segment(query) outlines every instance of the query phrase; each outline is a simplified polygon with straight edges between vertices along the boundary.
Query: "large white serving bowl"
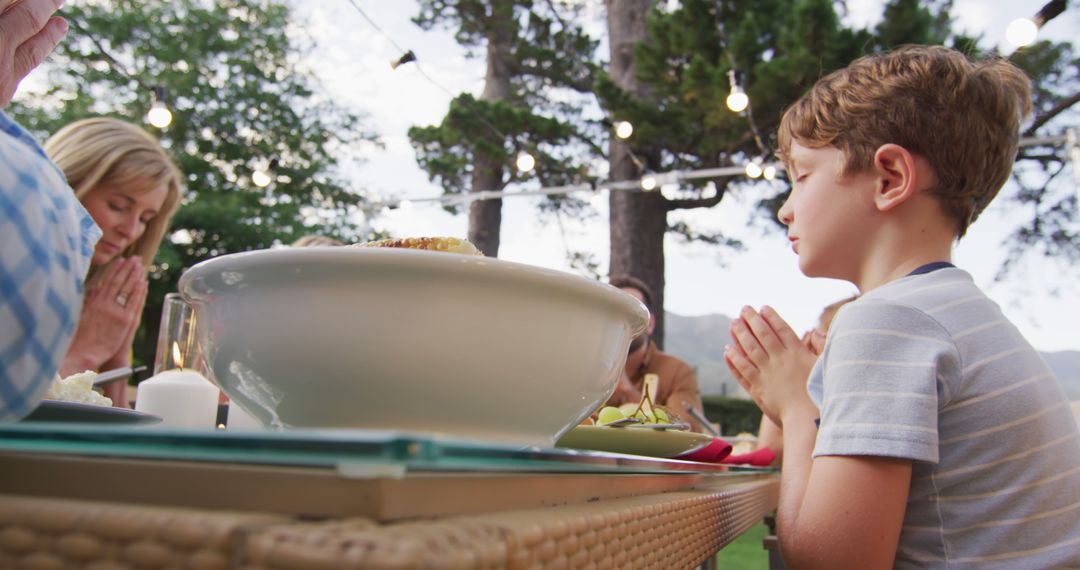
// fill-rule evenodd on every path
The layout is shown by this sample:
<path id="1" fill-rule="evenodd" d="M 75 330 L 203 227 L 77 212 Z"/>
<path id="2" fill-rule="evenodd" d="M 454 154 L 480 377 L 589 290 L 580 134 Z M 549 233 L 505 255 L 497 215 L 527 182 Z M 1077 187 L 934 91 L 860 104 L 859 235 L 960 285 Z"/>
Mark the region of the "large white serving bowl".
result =
<path id="1" fill-rule="evenodd" d="M 548 446 L 602 404 L 615 389 L 630 341 L 647 324 L 648 312 L 638 300 L 611 286 L 568 273 L 485 257 L 407 249 L 331 247 L 266 250 L 217 257 L 192 267 L 180 278 L 179 291 L 194 307 L 197 336 L 216 381 L 233 402 L 270 427 L 369 428 L 419 432 L 526 445 Z"/>

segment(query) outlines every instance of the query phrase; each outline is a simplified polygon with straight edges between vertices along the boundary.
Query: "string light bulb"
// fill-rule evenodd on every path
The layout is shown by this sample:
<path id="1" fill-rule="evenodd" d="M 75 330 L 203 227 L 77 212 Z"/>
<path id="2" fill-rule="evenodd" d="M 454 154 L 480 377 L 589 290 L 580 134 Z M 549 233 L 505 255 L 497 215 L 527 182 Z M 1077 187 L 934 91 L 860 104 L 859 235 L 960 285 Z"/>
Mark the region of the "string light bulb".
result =
<path id="1" fill-rule="evenodd" d="M 266 167 L 259 167 L 253 172 L 251 177 L 253 184 L 260 188 L 266 188 L 272 183 L 273 179 L 271 175 L 277 168 L 278 162 L 276 158 L 270 160 Z"/>
<path id="2" fill-rule="evenodd" d="M 756 158 L 755 160 L 748 162 L 745 167 L 745 172 L 748 177 L 755 179 L 762 176 L 763 172 L 762 168 Z"/>
<path id="3" fill-rule="evenodd" d="M 517 156 L 515 163 L 517 168 L 520 172 L 525 173 L 532 171 L 536 164 L 536 160 L 531 154 L 526 151 L 520 151 Z"/>
<path id="4" fill-rule="evenodd" d="M 267 172 L 261 169 L 260 169 L 253 172 L 251 177 L 253 182 L 257 187 L 262 188 L 269 186 L 271 182 L 271 178 Z"/>
<path id="5" fill-rule="evenodd" d="M 726 104 L 729 109 L 734 112 L 741 112 L 747 108 L 749 103 L 749 99 L 747 95 L 738 84 L 736 78 L 734 69 L 730 69 L 728 73 L 730 85 L 730 92 L 726 99 Z"/>
<path id="6" fill-rule="evenodd" d="M 408 50 L 397 59 L 390 62 L 391 70 L 396 70 L 400 66 L 407 63 L 411 62 L 415 62 L 417 59 L 415 54 L 412 50 Z"/>
<path id="7" fill-rule="evenodd" d="M 1016 48 L 1028 46 L 1035 42 L 1038 34 L 1038 26 L 1033 20 L 1026 18 L 1018 18 L 1010 23 L 1007 27 L 1005 33 L 1007 42 Z"/>
<path id="8" fill-rule="evenodd" d="M 776 175 L 776 167 L 772 165 L 768 165 L 763 168 L 762 173 L 763 177 L 767 180 L 773 180 Z"/>
<path id="9" fill-rule="evenodd" d="M 152 103 L 146 117 L 147 121 L 156 128 L 163 129 L 170 125 L 172 121 L 172 114 L 165 104 L 165 88 L 161 86 L 155 86 L 152 91 Z"/>
<path id="10" fill-rule="evenodd" d="M 624 140 L 630 138 L 633 133 L 633 125 L 627 121 L 620 121 L 615 123 L 614 128 L 616 137 Z"/>
<path id="11" fill-rule="evenodd" d="M 645 174 L 641 179 L 640 184 L 641 188 L 645 191 L 650 191 L 655 190 L 658 184 L 657 180 L 655 176 L 651 174 Z"/>

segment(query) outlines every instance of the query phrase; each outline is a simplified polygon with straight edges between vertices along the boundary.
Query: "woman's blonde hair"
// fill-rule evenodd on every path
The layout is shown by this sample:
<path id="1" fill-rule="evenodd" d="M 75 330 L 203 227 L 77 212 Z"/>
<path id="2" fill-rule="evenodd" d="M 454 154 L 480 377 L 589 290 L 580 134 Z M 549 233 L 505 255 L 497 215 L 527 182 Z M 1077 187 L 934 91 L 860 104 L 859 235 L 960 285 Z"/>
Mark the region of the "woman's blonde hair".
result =
<path id="1" fill-rule="evenodd" d="M 124 257 L 138 255 L 146 267 L 150 266 L 173 216 L 178 208 L 182 191 L 180 170 L 155 138 L 137 126 L 115 118 L 97 117 L 74 122 L 62 128 L 44 143 L 44 151 L 61 170 L 80 201 L 98 185 L 131 188 L 145 192 L 164 184 L 167 194 L 161 208 L 147 226 L 143 234 L 120 254 Z M 102 267 L 92 267 L 88 275 L 89 282 Z"/>
<path id="2" fill-rule="evenodd" d="M 871 168 L 877 148 L 892 142 L 928 159 L 940 183 L 932 192 L 939 200 L 945 213 L 955 219 L 959 238 L 995 196 L 1006 181 L 1017 156 L 1021 122 L 1032 110 L 1030 82 L 1023 71 L 1001 57 L 973 62 L 962 53 L 943 46 L 903 46 L 890 53 L 863 57 L 821 79 L 784 113 L 778 131 L 779 155 L 788 162 L 793 141 L 810 148 L 834 147 L 845 153 L 844 175 Z"/>
<path id="3" fill-rule="evenodd" d="M 340 241 L 331 237 L 316 235 L 306 235 L 299 238 L 290 244 L 293 247 L 307 247 L 330 246 L 340 246 L 345 245 Z"/>

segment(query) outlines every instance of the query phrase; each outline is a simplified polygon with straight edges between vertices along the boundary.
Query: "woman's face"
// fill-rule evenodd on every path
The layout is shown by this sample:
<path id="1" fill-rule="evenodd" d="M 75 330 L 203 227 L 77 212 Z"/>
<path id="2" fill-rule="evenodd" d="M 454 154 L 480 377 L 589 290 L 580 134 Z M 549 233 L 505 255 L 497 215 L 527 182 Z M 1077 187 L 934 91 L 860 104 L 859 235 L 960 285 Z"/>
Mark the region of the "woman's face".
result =
<path id="1" fill-rule="evenodd" d="M 148 189 L 100 185 L 90 190 L 82 199 L 82 203 L 102 231 L 102 237 L 96 246 L 90 265 L 102 265 L 114 259 L 130 245 L 142 236 L 150 222 L 157 216 L 165 201 L 168 191 L 166 185 L 162 184 Z"/>

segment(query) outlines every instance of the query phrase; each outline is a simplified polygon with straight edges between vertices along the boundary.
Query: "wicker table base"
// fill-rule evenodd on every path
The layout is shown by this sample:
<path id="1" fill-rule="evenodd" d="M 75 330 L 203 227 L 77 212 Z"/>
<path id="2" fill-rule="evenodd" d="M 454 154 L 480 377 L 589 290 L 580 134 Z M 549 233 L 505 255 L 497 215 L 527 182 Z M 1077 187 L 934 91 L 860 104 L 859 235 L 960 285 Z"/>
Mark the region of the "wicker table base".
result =
<path id="1" fill-rule="evenodd" d="M 769 477 L 746 482 L 717 483 L 716 487 L 596 501 L 591 503 L 388 524 L 356 518 L 300 522 L 281 515 L 194 510 L 0 495 L 0 568 L 83 568 L 96 570 L 177 567 L 197 569 L 241 568 L 246 570 L 472 568 L 544 569 L 621 567 L 670 569 L 696 567 L 776 507 L 779 478 Z"/>

